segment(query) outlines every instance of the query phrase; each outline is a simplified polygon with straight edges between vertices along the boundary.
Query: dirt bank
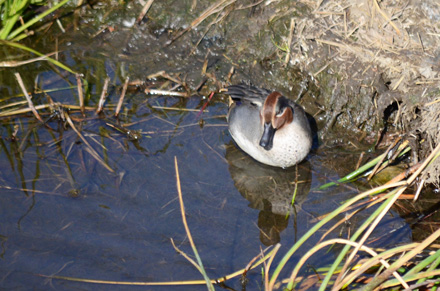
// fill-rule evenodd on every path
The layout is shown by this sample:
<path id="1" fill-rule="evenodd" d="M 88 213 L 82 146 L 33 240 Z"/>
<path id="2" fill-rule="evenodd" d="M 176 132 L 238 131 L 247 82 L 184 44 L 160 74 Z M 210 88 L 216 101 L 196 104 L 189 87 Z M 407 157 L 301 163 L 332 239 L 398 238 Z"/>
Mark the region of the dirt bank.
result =
<path id="1" fill-rule="evenodd" d="M 372 144 L 386 140 L 392 134 L 397 133 L 413 139 L 414 157 L 423 158 L 437 145 L 439 135 L 439 104 L 435 102 L 440 96 L 439 84 L 440 58 L 440 4 L 435 0 L 422 1 L 341 1 L 229 1 L 210 3 L 193 1 L 192 15 L 197 16 L 191 23 L 181 17 L 169 22 L 168 34 L 175 49 L 185 43 L 196 56 L 204 56 L 207 63 L 208 80 L 202 89 L 196 87 L 198 80 L 189 78 L 189 86 L 203 92 L 203 88 L 211 90 L 228 83 L 246 82 L 281 91 L 300 101 L 317 119 L 322 136 L 330 136 L 329 140 L 343 141 L 340 128 L 356 141 L 367 141 Z M 428 181 L 433 182 L 439 177 L 433 166 Z M 165 13 L 158 4 L 155 11 Z M 229 79 L 232 66 L 236 73 Z M 151 21 L 159 21 L 152 16 Z"/>

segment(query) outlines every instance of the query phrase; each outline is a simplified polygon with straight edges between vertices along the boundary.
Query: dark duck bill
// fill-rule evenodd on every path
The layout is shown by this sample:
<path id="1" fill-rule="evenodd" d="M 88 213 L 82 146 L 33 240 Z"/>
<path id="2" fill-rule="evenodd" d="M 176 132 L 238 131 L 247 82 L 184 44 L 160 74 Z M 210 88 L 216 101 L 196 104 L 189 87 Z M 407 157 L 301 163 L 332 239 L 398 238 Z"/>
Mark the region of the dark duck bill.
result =
<path id="1" fill-rule="evenodd" d="M 293 118 L 293 111 L 291 107 L 288 103 L 287 99 L 278 92 L 272 92 L 266 99 L 261 113 L 263 124 L 263 133 L 259 143 L 259 145 L 268 151 L 272 149 L 274 137 L 277 130 L 282 128 L 286 124 L 292 122 Z"/>

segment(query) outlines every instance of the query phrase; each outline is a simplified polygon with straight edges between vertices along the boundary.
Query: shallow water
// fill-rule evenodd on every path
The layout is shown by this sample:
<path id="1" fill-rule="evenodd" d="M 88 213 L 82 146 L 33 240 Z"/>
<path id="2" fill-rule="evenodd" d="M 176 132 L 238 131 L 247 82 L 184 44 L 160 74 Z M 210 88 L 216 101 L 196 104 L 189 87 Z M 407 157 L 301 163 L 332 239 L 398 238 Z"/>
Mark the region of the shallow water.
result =
<path id="1" fill-rule="evenodd" d="M 120 124 L 141 134 L 142 138 L 134 140 L 113 128 L 119 122 L 112 115 L 125 77 L 141 78 L 161 70 L 168 72 L 187 73 L 187 82 L 194 87 L 198 82 L 203 64 L 199 55 L 179 61 L 178 52 L 163 63 L 163 51 L 158 48 L 148 57 L 139 51 L 142 46 L 155 47 L 148 39 L 155 35 L 129 34 L 125 30 L 100 38 L 87 38 L 74 33 L 63 36 L 63 61 L 79 71 L 84 67 L 90 90 L 89 106 L 96 107 L 106 74 L 112 79 L 105 111 L 107 119 L 95 115 L 92 110 L 86 112 L 86 118 L 77 112 L 70 112 L 75 125 L 98 154 L 114 172 L 109 171 L 93 157 L 85 144 L 71 128 L 64 129 L 64 122 L 55 118 L 47 122 L 51 129 L 37 123 L 31 115 L 2 119 L 0 146 L 0 183 L 1 189 L 0 222 L 0 287 L 7 289 L 61 289 L 65 290 L 124 289 L 128 287 L 102 285 L 47 279 L 38 275 L 54 275 L 116 281 L 169 281 L 203 279 L 197 270 L 172 248 L 171 239 L 185 252 L 192 253 L 182 222 L 177 193 L 175 163 L 177 159 L 188 224 L 209 277 L 218 278 L 241 269 L 266 246 L 281 242 L 281 255 L 317 221 L 318 217 L 331 211 L 361 190 L 356 183 L 320 191 L 316 188 L 330 180 L 335 180 L 353 170 L 360 152 L 318 145 L 304 163 L 286 170 L 264 166 L 254 161 L 236 147 L 228 133 L 226 120 L 227 104 L 223 96 L 216 95 L 199 117 L 199 110 L 208 99 L 199 94 L 188 98 L 152 95 L 148 96 L 141 91 L 128 91 L 119 119 Z M 55 101 L 65 104 L 78 104 L 75 76 L 57 74 L 47 63 L 17 69 L 31 88 L 35 77 L 40 88 L 45 90 L 74 87 L 49 93 Z M 411 231 L 402 218 L 392 210 L 373 236 L 380 239 L 372 244 L 384 247 L 411 240 Z M 346 237 L 359 224 L 375 209 L 366 209 L 327 237 Z M 334 250 L 311 258 L 308 263 L 315 268 L 326 266 L 338 252 Z M 5 75 L 2 91 L 6 97 L 20 93 L 14 79 Z M 262 288 L 259 268 L 248 273 L 248 291 Z M 118 55 L 120 40 L 128 35 L 132 36 L 130 48 L 137 47 L 132 54 Z M 322 232 L 304 245 L 298 255 L 317 243 Z M 34 94 L 35 104 L 46 104 L 48 99 L 42 94 Z M 299 185 L 295 205 L 290 204 L 296 181 Z M 202 286 L 176 287 L 180 290 L 205 290 Z M 226 283 L 237 290 L 242 288 L 237 279 Z M 392 238 L 380 236 L 398 228 Z M 21 96 L 4 101 L 10 103 L 24 100 Z M 170 289 L 166 287 L 147 287 L 146 290 Z M 50 112 L 42 110 L 43 119 L 48 119 Z M 287 270 L 294 265 L 298 257 L 294 257 Z M 218 67 L 226 67 L 224 58 Z"/>
<path id="2" fill-rule="evenodd" d="M 348 188 L 330 189 L 326 191 L 310 190 L 339 175 L 325 166 L 326 159 L 338 158 L 344 154 L 320 148 L 296 168 L 284 170 L 264 166 L 250 159 L 234 145 L 228 133 L 224 116 L 228 108 L 222 103 L 212 104 L 203 115 L 205 123 L 201 128 L 196 119 L 197 112 L 185 113 L 176 111 L 154 112 L 149 106 L 153 104 L 173 104 L 181 100 L 173 97 L 146 97 L 141 94 L 128 96 L 136 111 L 130 112 L 131 129 L 143 130 L 143 137 L 136 146 L 123 135 L 106 128 L 110 135 L 105 137 L 99 135 L 100 128 L 105 127 L 104 120 L 92 119 L 82 124 L 82 132 L 100 155 L 104 157 L 115 173 L 111 173 L 92 158 L 72 130 L 65 131 L 61 142 L 54 146 L 46 128 L 37 126 L 22 154 L 14 154 L 14 149 L 20 141 L 7 141 L 7 135 L 3 136 L 4 147 L 1 154 L 2 182 L 1 214 L 2 256 L 0 267 L 4 275 L 0 284 L 5 288 L 48 288 L 46 279 L 36 276 L 56 274 L 75 277 L 122 281 L 169 281 L 201 278 L 195 269 L 181 256 L 174 251 L 170 238 L 187 253 L 191 252 L 181 219 L 177 195 L 174 159 L 177 158 L 188 223 L 200 254 L 210 277 L 217 278 L 242 268 L 266 245 L 282 242 L 282 253 L 314 224 L 317 217 L 336 208 L 338 204 L 356 193 Z M 94 285 L 53 280 L 49 283 L 56 288 L 71 289 L 95 289 Z M 391 213 L 378 232 L 385 232 L 405 224 L 397 215 Z M 410 230 L 404 227 L 391 243 L 410 240 Z M 325 258 L 312 258 L 311 264 L 317 267 L 329 262 L 333 256 L 331 252 Z M 250 272 L 250 291 L 258 286 L 259 271 Z M 186 108 L 197 108 L 200 103 L 200 96 L 187 99 Z M 290 206 L 295 180 L 299 181 L 295 207 Z M 330 233 L 330 237 L 347 236 L 348 229 L 344 227 Z M 369 211 L 365 211 L 350 222 L 354 228 Z M 314 245 L 318 237 L 305 244 L 304 249 Z M 236 289 L 239 283 L 233 280 Z M 78 190 L 74 196 L 72 190 Z"/>

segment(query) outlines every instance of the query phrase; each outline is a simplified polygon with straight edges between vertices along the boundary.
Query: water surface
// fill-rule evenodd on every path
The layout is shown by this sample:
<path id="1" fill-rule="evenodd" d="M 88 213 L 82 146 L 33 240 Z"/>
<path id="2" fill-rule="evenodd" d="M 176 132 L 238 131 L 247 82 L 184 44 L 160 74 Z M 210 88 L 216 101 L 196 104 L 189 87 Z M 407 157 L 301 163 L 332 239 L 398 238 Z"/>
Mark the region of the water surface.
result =
<path id="1" fill-rule="evenodd" d="M 176 187 L 175 159 L 177 159 L 188 224 L 209 277 L 218 278 L 243 268 L 265 247 L 281 242 L 281 255 L 323 215 L 338 207 L 340 203 L 365 189 L 359 183 L 320 191 L 317 187 L 331 180 L 335 180 L 353 170 L 362 149 L 327 147 L 322 139 L 304 163 L 289 169 L 278 169 L 259 164 L 237 148 L 227 130 L 226 115 L 228 110 L 225 96 L 215 95 L 202 114 L 198 112 L 207 101 L 206 91 L 192 92 L 191 97 L 178 97 L 144 94 L 141 88 L 127 91 L 119 119 L 114 117 L 114 106 L 119 98 L 125 78 L 144 81 L 147 75 L 163 71 L 183 79 L 193 89 L 203 80 L 202 71 L 207 45 L 193 56 L 187 57 L 192 45 L 178 44 L 164 48 L 164 34 L 147 26 L 124 28 L 125 19 L 131 19 L 137 10 L 129 7 L 125 10 L 119 7 L 123 12 L 114 21 L 119 30 L 93 37 L 83 31 L 60 35 L 61 59 L 75 70 L 83 72 L 88 83 L 86 105 L 96 109 L 105 77 L 111 77 L 108 100 L 103 115 L 97 116 L 93 110 L 87 110 L 85 116 L 73 110 L 69 113 L 76 127 L 113 173 L 92 156 L 88 147 L 69 126 L 55 116 L 46 123 L 50 128 L 39 123 L 30 114 L 1 118 L 0 185 L 1 189 L 0 218 L 0 287 L 7 289 L 61 289 L 65 290 L 126 289 L 122 287 L 47 279 L 38 275 L 54 275 L 116 281 L 166 281 L 203 279 L 197 270 L 172 248 L 171 239 L 185 252 L 192 254 L 182 222 Z M 57 103 L 74 105 L 78 103 L 75 75 L 56 72 L 52 66 L 45 62 L 18 69 L 30 91 L 35 83 Z M 373 245 L 385 246 L 410 241 L 411 232 L 397 213 L 391 211 L 373 236 L 379 238 Z M 218 77 L 225 81 L 230 67 L 229 59 L 220 56 L 224 46 L 220 42 L 213 44 L 208 68 L 216 68 Z M 14 78 L 4 69 L 2 89 L 3 95 L 2 105 L 24 100 Z M 367 209 L 326 236 L 346 238 L 374 209 Z M 315 268 L 325 266 L 335 258 L 338 247 L 323 255 L 312 257 L 308 263 Z M 260 269 L 248 273 L 248 290 L 262 289 Z M 149 88 L 170 87 L 175 85 L 162 78 L 154 78 L 143 84 Z M 141 138 L 135 139 L 113 128 L 119 125 L 138 133 Z M 298 254 L 303 253 L 319 241 L 322 231 L 306 243 Z M 47 95 L 40 93 L 33 93 L 34 104 L 48 104 Z M 205 286 L 175 287 L 180 290 L 205 290 Z M 237 279 L 226 283 L 238 291 L 242 287 Z M 393 229 L 400 229 L 391 239 L 382 236 Z M 50 118 L 51 110 L 45 109 L 40 112 L 45 120 Z M 296 203 L 290 204 L 296 188 L 297 192 Z M 294 257 L 288 265 L 289 270 L 299 257 Z M 147 287 L 146 290 L 170 289 L 163 287 Z M 269 72 L 253 73 L 263 75 Z"/>

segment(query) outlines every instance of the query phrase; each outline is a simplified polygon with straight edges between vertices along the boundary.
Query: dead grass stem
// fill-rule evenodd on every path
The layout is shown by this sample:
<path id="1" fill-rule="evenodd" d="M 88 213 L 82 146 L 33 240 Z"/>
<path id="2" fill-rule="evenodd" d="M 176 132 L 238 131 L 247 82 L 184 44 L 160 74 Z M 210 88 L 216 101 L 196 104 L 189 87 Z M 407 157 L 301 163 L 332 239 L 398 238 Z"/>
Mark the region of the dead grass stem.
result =
<path id="1" fill-rule="evenodd" d="M 98 106 L 96 111 L 96 115 L 97 114 L 101 113 L 104 107 L 106 96 L 107 96 L 108 88 L 109 83 L 110 79 L 108 76 L 105 80 L 104 84 L 99 101 Z"/>
<path id="2" fill-rule="evenodd" d="M 18 82 L 23 93 L 26 98 L 30 110 L 38 120 L 42 123 L 43 123 L 43 121 L 34 106 L 30 96 L 29 95 L 26 89 L 22 79 L 19 73 L 15 73 L 15 76 Z"/>
<path id="3" fill-rule="evenodd" d="M 126 77 L 125 83 L 124 83 L 122 91 L 116 108 L 115 113 L 115 117 L 119 117 L 118 116 L 122 106 L 123 100 L 124 100 L 128 85 L 129 81 L 129 77 Z"/>
<path id="4" fill-rule="evenodd" d="M 155 0 L 148 0 L 148 1 L 144 6 L 141 12 L 136 21 L 139 24 L 148 12 L 150 8 L 154 1 Z"/>

